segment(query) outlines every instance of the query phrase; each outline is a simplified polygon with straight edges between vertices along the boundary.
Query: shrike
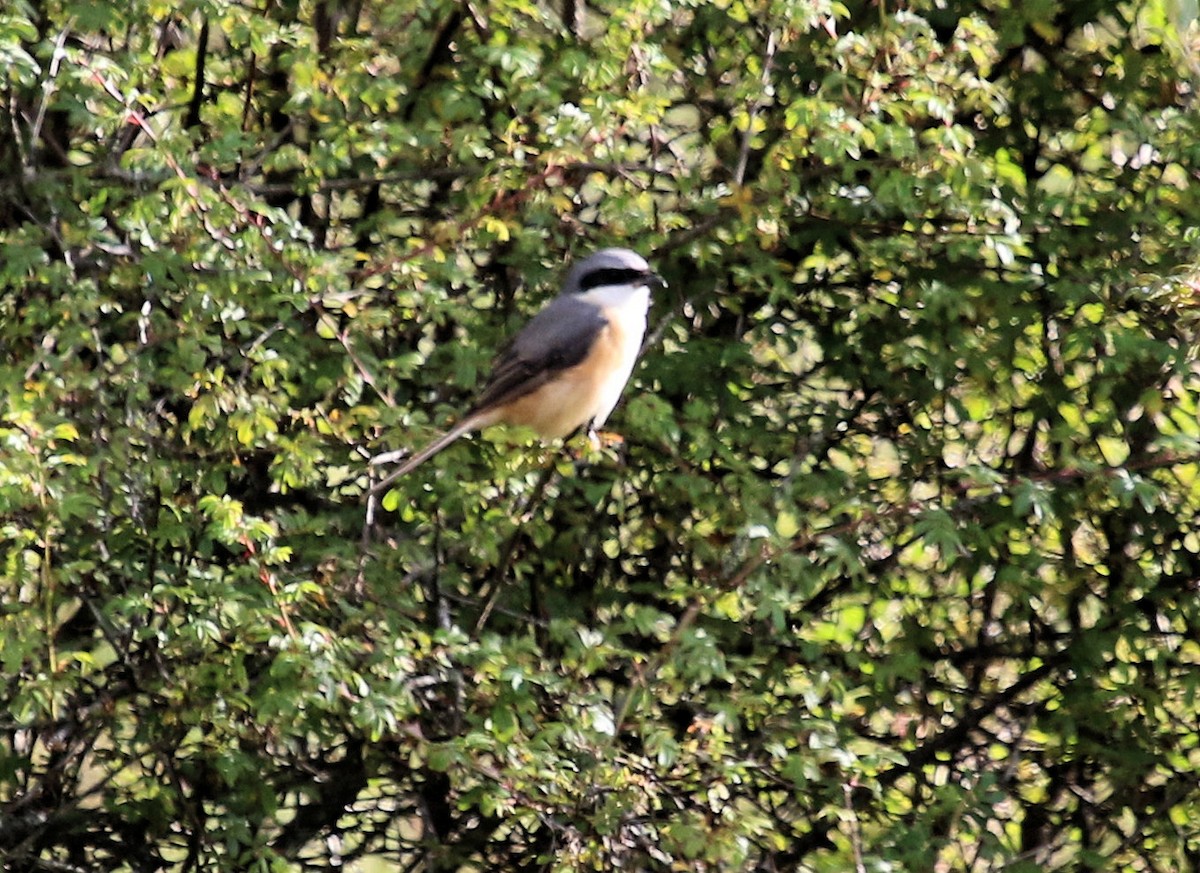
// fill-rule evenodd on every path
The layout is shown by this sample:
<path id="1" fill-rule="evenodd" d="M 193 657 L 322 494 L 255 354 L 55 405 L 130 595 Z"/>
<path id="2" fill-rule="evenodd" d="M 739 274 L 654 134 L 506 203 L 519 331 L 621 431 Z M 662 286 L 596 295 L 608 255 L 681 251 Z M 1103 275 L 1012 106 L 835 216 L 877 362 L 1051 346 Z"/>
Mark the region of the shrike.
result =
<path id="1" fill-rule="evenodd" d="M 482 393 L 456 426 L 406 460 L 398 469 L 370 489 L 375 494 L 466 434 L 496 424 L 529 426 L 543 439 L 563 438 L 586 423 L 593 432 L 606 422 L 631 374 L 644 336 L 651 288 L 667 285 L 641 256 L 626 248 L 609 248 L 598 251 L 570 268 L 562 292 L 524 326 L 497 357 Z"/>

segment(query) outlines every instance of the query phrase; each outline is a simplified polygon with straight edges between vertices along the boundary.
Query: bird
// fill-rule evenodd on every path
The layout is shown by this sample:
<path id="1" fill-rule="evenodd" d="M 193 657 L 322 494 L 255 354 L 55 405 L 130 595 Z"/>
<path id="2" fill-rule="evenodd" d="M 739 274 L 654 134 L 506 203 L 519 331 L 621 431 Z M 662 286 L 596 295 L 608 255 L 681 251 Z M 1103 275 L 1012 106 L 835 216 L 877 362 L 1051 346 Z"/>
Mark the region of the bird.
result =
<path id="1" fill-rule="evenodd" d="M 544 440 L 563 438 L 586 424 L 591 436 L 607 421 L 632 373 L 644 336 L 652 289 L 664 289 L 667 285 L 642 256 L 627 248 L 603 248 L 571 266 L 559 295 L 547 304 L 511 340 L 496 357 L 484 388 L 456 426 L 413 454 L 401 466 L 371 488 L 374 495 L 398 478 L 406 475 L 464 435 L 497 424 L 528 426 Z"/>

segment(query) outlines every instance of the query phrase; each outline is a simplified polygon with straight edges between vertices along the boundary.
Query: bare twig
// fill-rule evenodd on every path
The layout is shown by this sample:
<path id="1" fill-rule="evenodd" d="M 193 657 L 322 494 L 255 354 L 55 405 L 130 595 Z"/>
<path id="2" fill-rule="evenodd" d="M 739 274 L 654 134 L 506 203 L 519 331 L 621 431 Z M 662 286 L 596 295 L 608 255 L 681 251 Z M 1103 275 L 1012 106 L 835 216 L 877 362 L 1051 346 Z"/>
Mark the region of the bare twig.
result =
<path id="1" fill-rule="evenodd" d="M 517 519 L 517 524 L 506 545 L 504 554 L 491 583 L 492 587 L 484 607 L 475 624 L 472 635 L 477 637 L 486 624 L 495 605 L 502 587 L 504 578 L 510 570 L 516 551 L 517 542 L 523 530 L 528 514 L 542 498 L 557 470 L 553 460 L 543 471 L 534 488 L 514 515 Z"/>
<path id="2" fill-rule="evenodd" d="M 61 63 L 65 56 L 64 46 L 70 30 L 69 26 L 64 28 L 57 37 L 47 78 L 42 84 L 42 96 L 37 113 L 31 128 L 30 143 L 32 149 L 36 149 L 35 145 L 39 137 L 45 118 L 50 99 L 56 89 L 55 81 L 61 67 Z"/>
<path id="3" fill-rule="evenodd" d="M 856 785 L 851 781 L 843 784 L 843 790 L 855 868 L 855 873 L 866 873 L 863 857 L 861 833 L 861 827 L 853 801 L 853 792 Z"/>
<path id="4" fill-rule="evenodd" d="M 765 104 L 764 99 L 758 99 L 751 104 L 747 118 L 746 128 L 744 132 L 739 152 L 738 162 L 734 174 L 734 182 L 739 186 L 744 184 L 754 133 L 755 122 L 759 112 Z M 773 31 L 768 34 L 763 61 L 761 77 L 761 82 L 764 92 L 771 90 L 771 74 L 777 47 L 777 39 Z"/>

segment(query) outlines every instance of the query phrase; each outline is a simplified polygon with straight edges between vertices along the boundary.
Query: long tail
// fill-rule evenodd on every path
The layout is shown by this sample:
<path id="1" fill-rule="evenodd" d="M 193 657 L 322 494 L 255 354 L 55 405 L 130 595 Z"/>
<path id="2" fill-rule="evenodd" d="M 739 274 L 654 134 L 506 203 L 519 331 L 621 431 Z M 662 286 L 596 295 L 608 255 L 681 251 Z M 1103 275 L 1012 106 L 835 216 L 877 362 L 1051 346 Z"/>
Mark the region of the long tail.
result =
<path id="1" fill-rule="evenodd" d="M 486 426 L 488 417 L 485 413 L 477 413 L 466 418 L 445 434 L 428 444 L 409 458 L 398 468 L 382 480 L 372 486 L 369 493 L 373 495 L 379 494 L 397 479 L 405 475 L 464 435 L 480 427 Z"/>

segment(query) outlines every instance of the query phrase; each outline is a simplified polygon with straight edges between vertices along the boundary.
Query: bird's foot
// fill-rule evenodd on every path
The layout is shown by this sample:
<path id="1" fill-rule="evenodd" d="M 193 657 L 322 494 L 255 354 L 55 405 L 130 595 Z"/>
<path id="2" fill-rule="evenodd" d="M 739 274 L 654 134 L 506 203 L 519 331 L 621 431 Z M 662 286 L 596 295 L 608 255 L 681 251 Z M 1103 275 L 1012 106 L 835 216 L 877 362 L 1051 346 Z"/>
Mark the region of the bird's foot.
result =
<path id="1" fill-rule="evenodd" d="M 623 437 L 614 432 L 589 429 L 587 433 L 587 446 L 572 450 L 572 454 L 577 461 L 584 460 L 588 454 L 595 454 L 603 450 L 622 445 L 625 441 Z"/>

